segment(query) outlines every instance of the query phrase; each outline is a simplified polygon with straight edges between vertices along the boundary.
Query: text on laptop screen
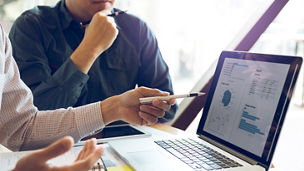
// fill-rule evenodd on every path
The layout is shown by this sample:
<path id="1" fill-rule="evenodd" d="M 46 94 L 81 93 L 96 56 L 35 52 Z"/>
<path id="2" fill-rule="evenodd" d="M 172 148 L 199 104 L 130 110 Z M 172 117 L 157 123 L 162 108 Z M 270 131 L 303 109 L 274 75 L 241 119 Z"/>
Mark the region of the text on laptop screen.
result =
<path id="1" fill-rule="evenodd" d="M 290 66 L 289 64 L 284 64 L 260 61 L 246 60 L 229 58 L 225 58 L 223 65 L 206 120 L 203 130 L 217 137 L 235 145 L 258 156 L 262 156 L 265 145 L 277 107 L 281 94 Z"/>

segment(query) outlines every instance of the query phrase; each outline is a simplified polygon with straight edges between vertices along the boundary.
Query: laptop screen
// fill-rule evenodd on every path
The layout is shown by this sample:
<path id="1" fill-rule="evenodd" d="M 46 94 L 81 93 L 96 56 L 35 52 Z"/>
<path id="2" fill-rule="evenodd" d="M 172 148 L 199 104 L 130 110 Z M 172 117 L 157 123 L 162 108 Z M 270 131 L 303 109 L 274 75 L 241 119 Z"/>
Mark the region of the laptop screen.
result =
<path id="1" fill-rule="evenodd" d="M 255 54 L 245 53 L 225 52 L 221 55 L 204 110 L 203 116 L 197 133 L 205 135 L 246 155 L 252 154 L 253 158 L 266 161 L 270 151 L 279 123 L 282 114 L 283 106 L 286 102 L 286 95 L 295 76 L 295 67 L 291 60 L 284 60 L 285 58 L 276 56 L 268 55 L 263 56 Z"/>
<path id="2" fill-rule="evenodd" d="M 274 116 L 290 65 L 267 62 L 244 60 L 238 59 L 226 58 L 214 93 L 214 97 L 211 103 L 206 123 L 203 129 L 207 132 L 250 152 L 259 156 L 262 156 L 263 151 Z"/>

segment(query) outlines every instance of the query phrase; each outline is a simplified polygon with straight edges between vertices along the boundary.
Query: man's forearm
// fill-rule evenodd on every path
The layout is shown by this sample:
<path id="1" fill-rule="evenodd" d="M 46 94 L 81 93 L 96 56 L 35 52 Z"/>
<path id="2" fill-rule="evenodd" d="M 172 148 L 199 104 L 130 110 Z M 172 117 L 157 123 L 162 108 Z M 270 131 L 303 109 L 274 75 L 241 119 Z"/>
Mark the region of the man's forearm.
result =
<path id="1" fill-rule="evenodd" d="M 59 109 L 51 111 L 40 111 L 30 119 L 20 133 L 20 135 L 26 135 L 22 146 L 22 150 L 30 150 L 40 148 L 48 145 L 58 139 L 64 136 L 68 135 L 73 137 L 75 141 L 78 141 L 85 136 L 89 135 L 94 132 L 101 129 L 105 126 L 101 112 L 100 107 L 100 102 L 96 102 L 91 104 L 74 108 L 71 107 L 67 109 Z M 25 130 L 26 132 L 21 132 Z M 27 131 L 26 130 L 31 130 Z"/>
<path id="2" fill-rule="evenodd" d="M 89 48 L 84 45 L 80 44 L 79 46 L 73 53 L 70 57 L 73 62 L 79 70 L 86 74 L 87 74 L 94 62 L 99 55 L 100 54 L 93 51 Z"/>
<path id="3" fill-rule="evenodd" d="M 88 73 L 89 70 L 98 56 L 111 46 L 118 34 L 118 30 L 116 29 L 116 25 L 114 19 L 110 17 L 104 16 L 105 15 L 101 12 L 97 12 L 93 17 L 90 23 L 85 29 L 85 34 L 83 40 L 71 56 L 70 58 L 79 69 L 84 73 Z"/>

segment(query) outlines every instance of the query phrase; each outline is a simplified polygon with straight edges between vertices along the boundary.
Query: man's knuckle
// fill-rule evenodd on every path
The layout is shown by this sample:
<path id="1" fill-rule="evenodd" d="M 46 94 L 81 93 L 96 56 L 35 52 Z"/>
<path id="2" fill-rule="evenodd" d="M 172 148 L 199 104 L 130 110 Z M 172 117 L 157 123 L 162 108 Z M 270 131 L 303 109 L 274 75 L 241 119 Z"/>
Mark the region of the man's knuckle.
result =
<path id="1" fill-rule="evenodd" d="M 159 117 L 163 117 L 165 114 L 165 112 L 162 112 L 159 116 Z"/>
<path id="2" fill-rule="evenodd" d="M 152 124 L 156 123 L 158 119 L 157 118 L 153 118 L 152 123 L 151 121 Z"/>

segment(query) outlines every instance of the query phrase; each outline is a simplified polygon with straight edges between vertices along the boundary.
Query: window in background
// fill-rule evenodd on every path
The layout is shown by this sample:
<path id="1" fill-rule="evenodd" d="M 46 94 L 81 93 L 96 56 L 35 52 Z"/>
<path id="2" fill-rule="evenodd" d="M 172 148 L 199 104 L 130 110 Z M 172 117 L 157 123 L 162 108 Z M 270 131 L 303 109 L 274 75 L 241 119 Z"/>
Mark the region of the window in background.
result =
<path id="1" fill-rule="evenodd" d="M 290 0 L 277 17 L 268 28 L 261 36 L 254 46 L 250 51 L 256 52 L 269 53 L 288 55 L 293 55 L 304 56 L 304 16 L 303 14 L 304 0 Z M 276 152 L 274 156 L 273 163 L 278 170 L 304 170 L 303 159 L 302 155 L 304 152 L 303 142 L 304 138 L 303 134 L 304 128 L 303 121 L 304 123 L 303 92 L 303 65 L 302 70 L 299 75 L 296 87 L 294 91 L 292 102 L 290 103 L 283 129 L 281 133 Z M 292 156 L 292 158 L 286 157 L 288 156 Z"/>
<path id="2" fill-rule="evenodd" d="M 265 53 L 273 53 L 285 55 L 293 55 L 304 56 L 304 17 L 303 12 L 304 0 L 294 0 L 287 3 L 287 4 L 277 17 L 271 24 L 265 32 L 259 39 L 254 46 L 250 51 Z M 303 68 L 298 78 L 296 90 L 294 94 L 294 103 L 300 105 L 304 105 L 303 76 Z"/>
<path id="3" fill-rule="evenodd" d="M 273 0 L 210 0 L 189 0 L 185 1 L 179 0 L 124 0 L 125 3 L 120 6 L 123 10 L 128 9 L 128 12 L 136 15 L 144 19 L 152 29 L 157 37 L 163 56 L 169 66 L 174 85 L 175 93 L 185 93 L 190 91 L 202 75 L 234 38 L 248 21 L 252 17 L 260 10 L 265 10 Z"/>

